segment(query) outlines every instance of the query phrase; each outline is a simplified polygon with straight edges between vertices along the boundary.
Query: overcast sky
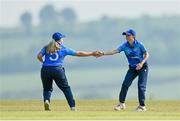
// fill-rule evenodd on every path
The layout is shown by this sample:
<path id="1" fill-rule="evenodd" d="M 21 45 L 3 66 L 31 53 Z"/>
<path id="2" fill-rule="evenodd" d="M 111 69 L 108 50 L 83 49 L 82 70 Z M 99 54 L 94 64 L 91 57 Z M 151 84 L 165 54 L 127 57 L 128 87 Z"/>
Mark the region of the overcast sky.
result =
<path id="1" fill-rule="evenodd" d="M 76 12 L 78 16 L 79 21 L 86 21 L 95 20 L 103 16 L 103 15 L 107 15 L 113 17 L 138 17 L 145 14 L 148 15 L 156 16 L 165 15 L 180 15 L 180 0 L 0 0 L 0 27 L 8 27 L 15 26 L 19 24 L 19 19 L 20 15 L 26 11 L 29 11 L 33 16 L 33 24 L 37 25 L 39 21 L 38 16 L 40 9 L 44 6 L 48 4 L 53 4 L 56 10 L 61 10 L 64 8 L 69 7 L 73 8 Z"/>

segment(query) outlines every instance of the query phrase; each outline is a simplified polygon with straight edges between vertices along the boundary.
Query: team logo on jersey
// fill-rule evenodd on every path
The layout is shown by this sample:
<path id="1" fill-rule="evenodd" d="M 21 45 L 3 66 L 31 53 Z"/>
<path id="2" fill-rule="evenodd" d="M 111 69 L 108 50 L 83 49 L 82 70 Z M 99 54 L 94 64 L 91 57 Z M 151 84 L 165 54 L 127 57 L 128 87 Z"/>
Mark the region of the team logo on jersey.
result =
<path id="1" fill-rule="evenodd" d="M 135 48 L 132 50 L 137 52 L 138 50 L 138 48 Z"/>
<path id="2" fill-rule="evenodd" d="M 52 61 L 57 61 L 59 57 L 58 53 L 54 53 L 56 54 L 51 54 L 51 57 L 48 58 Z"/>

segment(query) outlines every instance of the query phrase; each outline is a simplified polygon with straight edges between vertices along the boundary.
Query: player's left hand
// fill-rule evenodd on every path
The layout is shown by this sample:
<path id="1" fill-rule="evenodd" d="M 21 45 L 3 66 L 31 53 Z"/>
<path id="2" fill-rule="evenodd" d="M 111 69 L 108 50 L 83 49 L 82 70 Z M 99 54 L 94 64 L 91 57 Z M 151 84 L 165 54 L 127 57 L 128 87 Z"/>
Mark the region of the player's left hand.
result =
<path id="1" fill-rule="evenodd" d="M 136 70 L 140 70 L 143 66 L 143 63 L 139 63 L 138 65 L 137 63 Z"/>

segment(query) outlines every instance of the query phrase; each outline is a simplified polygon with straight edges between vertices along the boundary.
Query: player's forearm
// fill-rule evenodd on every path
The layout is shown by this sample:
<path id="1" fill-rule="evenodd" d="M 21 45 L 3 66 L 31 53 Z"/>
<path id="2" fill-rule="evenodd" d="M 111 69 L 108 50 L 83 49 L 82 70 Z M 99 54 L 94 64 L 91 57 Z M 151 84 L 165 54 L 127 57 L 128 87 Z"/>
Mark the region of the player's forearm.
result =
<path id="1" fill-rule="evenodd" d="M 119 52 L 117 51 L 119 50 L 112 50 L 110 51 L 104 52 L 103 55 L 113 55 Z"/>
<path id="2" fill-rule="evenodd" d="M 144 55 L 144 58 L 142 62 L 141 63 L 143 64 L 147 61 L 149 57 L 149 53 L 147 51 Z"/>
<path id="3" fill-rule="evenodd" d="M 82 51 L 78 51 L 76 55 L 77 56 L 81 57 L 92 56 L 93 54 L 93 52 L 88 52 Z"/>

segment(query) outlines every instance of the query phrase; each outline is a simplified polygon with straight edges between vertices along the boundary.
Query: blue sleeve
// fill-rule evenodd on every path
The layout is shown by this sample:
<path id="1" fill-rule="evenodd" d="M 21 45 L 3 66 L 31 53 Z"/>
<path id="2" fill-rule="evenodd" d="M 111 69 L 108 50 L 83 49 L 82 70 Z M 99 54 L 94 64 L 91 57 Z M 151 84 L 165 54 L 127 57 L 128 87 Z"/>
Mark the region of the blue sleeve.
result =
<path id="1" fill-rule="evenodd" d="M 147 51 L 147 50 L 141 42 L 140 44 L 140 48 L 143 53 L 146 53 Z"/>
<path id="2" fill-rule="evenodd" d="M 78 53 L 74 50 L 69 48 L 66 48 L 66 55 L 76 56 L 77 54 Z"/>
<path id="3" fill-rule="evenodd" d="M 42 48 L 40 52 L 42 55 L 43 57 L 45 55 L 46 51 L 45 47 L 43 48 Z"/>
<path id="4" fill-rule="evenodd" d="M 125 45 L 123 44 L 121 45 L 117 48 L 117 49 L 119 53 L 122 51 L 124 51 Z"/>

